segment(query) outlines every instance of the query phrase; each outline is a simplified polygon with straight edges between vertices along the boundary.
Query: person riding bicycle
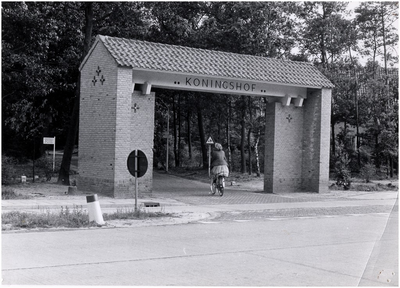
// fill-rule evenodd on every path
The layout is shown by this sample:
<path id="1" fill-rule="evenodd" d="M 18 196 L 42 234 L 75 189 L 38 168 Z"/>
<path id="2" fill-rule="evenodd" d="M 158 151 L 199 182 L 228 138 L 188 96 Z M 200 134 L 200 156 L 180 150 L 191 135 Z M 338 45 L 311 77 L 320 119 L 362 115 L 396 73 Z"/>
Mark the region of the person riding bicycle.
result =
<path id="1" fill-rule="evenodd" d="M 215 149 L 212 153 L 211 162 L 211 173 L 213 176 L 213 182 L 215 182 L 217 178 L 218 175 L 225 176 L 223 177 L 227 177 L 229 176 L 229 172 L 227 160 L 225 156 L 225 154 L 220 143 L 215 143 Z"/>

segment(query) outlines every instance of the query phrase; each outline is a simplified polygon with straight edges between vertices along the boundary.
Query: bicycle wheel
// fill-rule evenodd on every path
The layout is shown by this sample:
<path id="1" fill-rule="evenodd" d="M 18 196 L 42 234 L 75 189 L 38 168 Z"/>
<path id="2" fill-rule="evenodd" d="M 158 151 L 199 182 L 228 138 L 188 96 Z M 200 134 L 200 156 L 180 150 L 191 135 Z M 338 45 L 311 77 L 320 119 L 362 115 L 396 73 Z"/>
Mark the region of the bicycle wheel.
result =
<path id="1" fill-rule="evenodd" d="M 219 178 L 218 176 L 218 188 L 219 196 L 221 196 L 222 197 L 224 193 L 224 177 L 220 176 Z"/>
<path id="2" fill-rule="evenodd" d="M 214 195 L 215 194 L 217 189 L 216 184 L 217 183 L 213 182 L 210 188 L 211 188 L 211 190 L 210 195 Z"/>
<path id="3" fill-rule="evenodd" d="M 218 190 L 220 198 L 221 197 L 222 197 L 224 193 L 224 189 L 221 185 Z"/>

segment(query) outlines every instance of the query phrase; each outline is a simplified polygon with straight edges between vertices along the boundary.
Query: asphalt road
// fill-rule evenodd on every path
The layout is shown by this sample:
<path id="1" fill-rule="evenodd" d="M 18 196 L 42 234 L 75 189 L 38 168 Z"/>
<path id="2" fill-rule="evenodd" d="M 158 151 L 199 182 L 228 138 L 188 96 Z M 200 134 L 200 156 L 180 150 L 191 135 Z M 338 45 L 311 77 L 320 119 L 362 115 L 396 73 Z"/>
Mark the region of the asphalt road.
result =
<path id="1" fill-rule="evenodd" d="M 244 211 L 222 213 L 221 217 L 189 224 L 128 228 L 12 233 L 2 235 L 2 269 L 3 285 L 71 285 L 198 286 L 366 286 L 398 285 L 398 257 L 392 253 L 381 253 L 386 249 L 393 252 L 397 247 L 397 210 L 393 209 L 392 213 L 371 211 L 367 213 L 326 215 L 316 213 L 305 216 L 269 217 L 267 211 L 259 211 L 256 217 Z"/>

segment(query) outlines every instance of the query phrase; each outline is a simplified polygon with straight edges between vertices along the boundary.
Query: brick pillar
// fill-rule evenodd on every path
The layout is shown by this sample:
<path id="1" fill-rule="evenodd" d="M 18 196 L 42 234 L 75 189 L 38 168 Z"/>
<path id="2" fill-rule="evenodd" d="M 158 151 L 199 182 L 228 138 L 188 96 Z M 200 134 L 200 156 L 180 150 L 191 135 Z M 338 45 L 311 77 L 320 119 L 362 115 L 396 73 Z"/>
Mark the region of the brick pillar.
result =
<path id="1" fill-rule="evenodd" d="M 146 154 L 149 164 L 147 173 L 139 179 L 139 193 L 151 193 L 152 189 L 153 146 L 154 128 L 154 114 L 155 98 L 154 93 L 143 95 L 137 91 L 132 92 L 132 69 L 125 67 L 115 67 L 113 60 L 108 59 L 106 54 L 102 54 L 100 49 L 94 51 L 93 64 L 89 61 L 83 70 L 82 77 L 80 123 L 79 146 L 79 168 L 78 189 L 82 191 L 88 191 L 117 198 L 134 198 L 134 178 L 127 169 L 127 159 L 131 151 L 137 149 L 141 150 Z M 107 80 L 101 82 L 102 77 Z M 97 82 L 92 81 L 94 76 Z"/>
<path id="2" fill-rule="evenodd" d="M 309 89 L 303 107 L 285 106 L 278 102 L 268 104 L 266 111 L 265 154 L 264 183 L 264 191 L 269 193 L 290 192 L 324 192 L 328 190 L 329 180 L 330 127 L 331 103 L 331 89 L 313 90 Z"/>
<path id="3" fill-rule="evenodd" d="M 117 100 L 117 87 L 118 69 L 115 64 L 115 60 L 111 58 L 109 54 L 101 44 L 93 52 L 91 57 L 81 71 L 81 88 L 80 103 L 78 169 L 79 173 L 77 184 L 79 190 L 110 196 L 114 196 L 115 141 L 116 110 Z"/>
<path id="4" fill-rule="evenodd" d="M 131 94 L 132 84 L 132 76 L 131 72 L 126 76 L 130 83 L 127 92 L 122 91 L 125 83 L 119 83 L 119 95 L 117 103 L 117 124 L 115 149 L 115 188 L 114 197 L 119 198 L 130 198 L 134 197 L 134 186 L 135 180 L 127 169 L 127 159 L 130 153 L 134 150 L 142 150 L 147 157 L 148 163 L 148 169 L 145 175 L 139 179 L 138 189 L 140 194 L 152 192 L 153 166 L 153 151 L 154 129 L 155 94 L 144 95 L 139 91 L 135 91 Z M 119 78 L 125 78 L 120 73 Z"/>
<path id="5" fill-rule="evenodd" d="M 303 147 L 303 160 L 302 169 L 303 173 L 302 177 L 303 179 L 302 190 L 312 192 L 324 192 L 328 191 L 329 181 L 329 166 L 330 144 L 330 128 L 331 106 L 331 89 L 324 89 L 320 90 L 309 90 L 307 94 L 307 98 L 304 102 L 304 114 Z"/>
<path id="6" fill-rule="evenodd" d="M 284 106 L 279 102 L 276 102 L 267 104 L 266 114 L 265 153 L 264 184 L 264 191 L 269 193 L 286 192 L 295 192 L 301 190 L 302 149 L 303 125 L 303 110 L 301 107 L 289 106 Z"/>

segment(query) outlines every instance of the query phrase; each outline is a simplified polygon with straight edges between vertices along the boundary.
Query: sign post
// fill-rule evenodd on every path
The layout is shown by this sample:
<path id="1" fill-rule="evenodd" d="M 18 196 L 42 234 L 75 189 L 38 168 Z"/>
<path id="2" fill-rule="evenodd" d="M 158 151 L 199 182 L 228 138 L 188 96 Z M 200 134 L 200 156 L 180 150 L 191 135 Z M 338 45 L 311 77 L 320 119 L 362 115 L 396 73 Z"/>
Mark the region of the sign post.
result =
<path id="1" fill-rule="evenodd" d="M 214 143 L 213 139 L 210 137 L 212 136 L 210 136 L 207 141 L 206 143 L 208 146 L 208 156 L 209 154 L 208 161 L 209 159 L 208 164 L 208 172 L 210 178 L 211 176 L 210 170 L 211 168 L 210 169 L 211 161 L 211 145 L 215 144 Z"/>
<path id="2" fill-rule="evenodd" d="M 139 150 L 133 150 L 129 155 L 127 160 L 127 164 L 128 170 L 129 171 L 131 175 L 135 177 L 135 211 L 139 210 L 138 209 L 137 204 L 138 192 L 138 178 L 142 177 L 147 172 L 148 164 L 147 158 L 143 151 Z"/>
<path id="3" fill-rule="evenodd" d="M 56 137 L 43 137 L 43 144 L 53 145 L 53 173 L 55 170 L 55 145 Z"/>

